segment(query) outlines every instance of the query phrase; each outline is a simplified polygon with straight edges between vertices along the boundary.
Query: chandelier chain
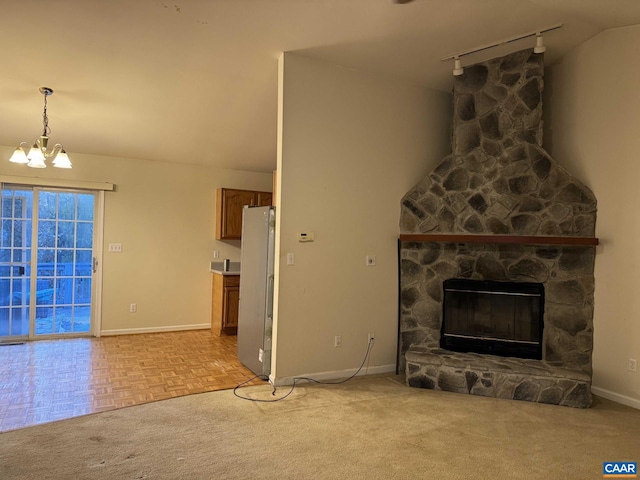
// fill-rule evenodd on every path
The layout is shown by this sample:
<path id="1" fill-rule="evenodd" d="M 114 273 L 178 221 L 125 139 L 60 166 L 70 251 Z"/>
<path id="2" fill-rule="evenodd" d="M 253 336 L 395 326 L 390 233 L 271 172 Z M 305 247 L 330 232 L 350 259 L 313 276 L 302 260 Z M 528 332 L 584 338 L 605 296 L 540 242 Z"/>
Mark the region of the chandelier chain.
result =
<path id="1" fill-rule="evenodd" d="M 43 136 L 49 136 L 50 132 L 51 131 L 49 126 L 48 125 L 47 104 L 47 96 L 48 96 L 45 92 L 44 96 L 44 100 L 43 121 Z"/>

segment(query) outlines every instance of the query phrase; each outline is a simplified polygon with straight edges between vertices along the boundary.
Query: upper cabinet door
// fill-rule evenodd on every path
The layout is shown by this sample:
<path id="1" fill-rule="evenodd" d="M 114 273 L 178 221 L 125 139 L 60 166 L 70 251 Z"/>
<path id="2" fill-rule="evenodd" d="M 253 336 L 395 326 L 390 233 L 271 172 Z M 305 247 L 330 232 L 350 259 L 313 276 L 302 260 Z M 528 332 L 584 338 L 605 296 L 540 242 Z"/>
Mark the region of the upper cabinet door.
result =
<path id="1" fill-rule="evenodd" d="M 272 193 L 270 192 L 256 192 L 257 198 L 257 205 L 260 206 L 271 206 L 272 204 Z"/>
<path id="2" fill-rule="evenodd" d="M 242 219 L 243 207 L 247 205 L 254 206 L 267 206 L 271 205 L 272 197 L 272 193 L 232 189 L 218 188 L 216 197 L 217 201 L 216 210 L 216 239 L 220 240 L 225 239 L 241 239 L 242 227 Z"/>
<path id="3" fill-rule="evenodd" d="M 224 189 L 218 189 L 217 194 L 216 239 L 240 239 L 242 230 L 242 210 L 245 205 L 255 205 L 255 191 Z"/>

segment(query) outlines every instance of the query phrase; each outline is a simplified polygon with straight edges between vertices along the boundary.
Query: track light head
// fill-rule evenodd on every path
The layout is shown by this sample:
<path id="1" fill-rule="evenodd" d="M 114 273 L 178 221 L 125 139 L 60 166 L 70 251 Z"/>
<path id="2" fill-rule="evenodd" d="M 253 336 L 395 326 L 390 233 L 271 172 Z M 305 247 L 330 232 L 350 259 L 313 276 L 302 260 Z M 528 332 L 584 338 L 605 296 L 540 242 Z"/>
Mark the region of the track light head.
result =
<path id="1" fill-rule="evenodd" d="M 546 48 L 543 41 L 543 37 L 539 32 L 536 36 L 536 44 L 534 48 L 534 53 L 538 54 L 543 53 L 545 52 Z"/>
<path id="2" fill-rule="evenodd" d="M 461 76 L 464 72 L 464 70 L 462 66 L 461 67 L 461 62 L 459 58 L 455 56 L 454 60 L 454 64 L 453 75 L 456 76 Z"/>

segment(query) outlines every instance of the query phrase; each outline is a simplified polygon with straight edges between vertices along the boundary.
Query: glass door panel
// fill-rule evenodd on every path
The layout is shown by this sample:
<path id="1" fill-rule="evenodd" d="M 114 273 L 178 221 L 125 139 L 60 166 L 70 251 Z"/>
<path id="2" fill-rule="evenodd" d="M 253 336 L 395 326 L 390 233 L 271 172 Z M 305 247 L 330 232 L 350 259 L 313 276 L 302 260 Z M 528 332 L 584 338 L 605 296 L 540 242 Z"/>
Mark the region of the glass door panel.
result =
<path id="1" fill-rule="evenodd" d="M 10 189 L 4 188 L 0 200 L 1 220 L 0 231 L 0 338 L 7 337 L 13 338 L 20 337 L 25 337 L 29 336 L 30 314 L 30 294 L 31 288 L 30 281 L 31 269 L 30 264 L 31 254 L 33 192 L 29 189 L 14 188 Z"/>
<path id="2" fill-rule="evenodd" d="M 36 303 L 35 335 L 43 335 L 74 333 L 89 333 L 91 329 L 91 319 L 94 194 L 84 193 L 40 190 L 38 204 L 37 266 L 36 287 L 37 294 Z"/>

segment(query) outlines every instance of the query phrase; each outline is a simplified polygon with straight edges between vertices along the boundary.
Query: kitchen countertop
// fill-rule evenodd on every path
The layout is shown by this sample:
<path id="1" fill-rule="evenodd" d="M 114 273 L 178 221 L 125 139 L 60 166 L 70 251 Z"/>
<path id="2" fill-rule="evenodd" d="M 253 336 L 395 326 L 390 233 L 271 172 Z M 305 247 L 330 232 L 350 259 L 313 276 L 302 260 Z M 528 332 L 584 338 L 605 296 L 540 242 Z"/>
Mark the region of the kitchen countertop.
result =
<path id="1" fill-rule="evenodd" d="M 221 262 L 211 262 L 210 272 L 222 275 L 240 275 L 240 262 L 230 262 L 230 267 L 228 271 L 224 271 L 223 267 L 225 263 Z"/>

